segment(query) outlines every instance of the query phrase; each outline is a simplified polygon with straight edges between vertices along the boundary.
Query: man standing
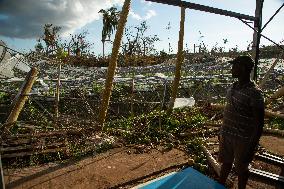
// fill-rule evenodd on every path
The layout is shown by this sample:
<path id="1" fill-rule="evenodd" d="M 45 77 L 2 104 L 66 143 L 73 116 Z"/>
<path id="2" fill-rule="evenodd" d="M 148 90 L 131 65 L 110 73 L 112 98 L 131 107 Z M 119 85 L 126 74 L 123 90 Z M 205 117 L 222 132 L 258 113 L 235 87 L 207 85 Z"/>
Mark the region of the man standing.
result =
<path id="1" fill-rule="evenodd" d="M 262 92 L 250 78 L 250 74 L 253 68 L 255 62 L 250 58 L 252 57 L 244 55 L 246 56 L 240 56 L 231 61 L 232 67 L 232 77 L 238 79 L 238 81 L 234 82 L 232 86 L 228 89 L 226 99 L 227 103 L 224 112 L 224 117 L 223 124 L 221 128 L 220 137 L 219 155 L 218 160 L 222 163 L 221 168 L 220 178 L 219 182 L 223 184 L 225 183 L 234 162 L 234 164 L 238 177 L 238 189 L 245 189 L 248 180 L 249 172 L 248 167 L 253 158 L 256 148 L 263 130 L 264 122 L 264 100 Z"/>

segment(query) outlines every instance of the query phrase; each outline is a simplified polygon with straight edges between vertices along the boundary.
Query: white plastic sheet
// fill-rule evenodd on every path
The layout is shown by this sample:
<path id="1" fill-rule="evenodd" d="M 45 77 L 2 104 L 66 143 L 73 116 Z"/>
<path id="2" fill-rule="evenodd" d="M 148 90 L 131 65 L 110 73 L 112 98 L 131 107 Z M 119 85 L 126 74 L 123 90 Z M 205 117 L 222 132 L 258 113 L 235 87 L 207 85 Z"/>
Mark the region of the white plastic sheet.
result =
<path id="1" fill-rule="evenodd" d="M 176 98 L 175 102 L 174 103 L 174 107 L 172 108 L 177 108 L 190 107 L 194 106 L 195 102 L 195 99 L 192 97 L 188 98 Z"/>
<path id="2" fill-rule="evenodd" d="M 20 70 L 24 72 L 29 72 L 31 68 L 29 67 L 27 63 L 23 61 L 24 59 L 25 58 L 21 55 L 18 55 L 18 54 L 13 57 L 11 57 L 10 53 L 6 51 L 5 50 L 3 46 L 0 46 L 0 57 L 4 56 L 3 60 L 0 63 L 0 78 L 13 78 L 14 76 L 14 69 L 16 69 Z M 0 41 L 1 44 L 5 45 L 4 43 Z"/>

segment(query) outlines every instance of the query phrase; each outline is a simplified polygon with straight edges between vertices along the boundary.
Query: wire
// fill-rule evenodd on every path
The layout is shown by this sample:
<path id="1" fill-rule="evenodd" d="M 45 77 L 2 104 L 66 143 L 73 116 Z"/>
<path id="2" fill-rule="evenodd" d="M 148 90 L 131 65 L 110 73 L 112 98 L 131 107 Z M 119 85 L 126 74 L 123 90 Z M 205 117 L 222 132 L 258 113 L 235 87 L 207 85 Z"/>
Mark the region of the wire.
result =
<path id="1" fill-rule="evenodd" d="M 241 21 L 255 31 L 255 32 L 260 33 L 260 35 L 266 39 L 274 44 L 281 49 L 284 50 L 284 48 L 280 45 L 269 38 L 262 34 L 251 26 L 246 22 L 244 20 L 240 19 L 239 20 Z"/>

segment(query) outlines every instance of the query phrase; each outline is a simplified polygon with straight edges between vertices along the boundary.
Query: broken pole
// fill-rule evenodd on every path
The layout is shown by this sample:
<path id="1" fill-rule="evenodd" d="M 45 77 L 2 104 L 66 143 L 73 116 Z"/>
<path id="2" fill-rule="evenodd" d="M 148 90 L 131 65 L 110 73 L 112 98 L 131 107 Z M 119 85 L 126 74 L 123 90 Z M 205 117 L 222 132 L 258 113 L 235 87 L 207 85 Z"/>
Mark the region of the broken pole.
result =
<path id="1" fill-rule="evenodd" d="M 174 81 L 172 85 L 172 92 L 170 101 L 168 109 L 168 113 L 170 113 L 172 110 L 173 109 L 175 100 L 177 96 L 178 90 L 181 74 L 181 68 L 184 58 L 183 46 L 184 38 L 184 31 L 185 13 L 185 8 L 183 7 L 181 7 L 181 11 L 180 28 L 179 35 L 178 48 L 176 65 L 175 72 L 175 76 Z"/>
<path id="2" fill-rule="evenodd" d="M 125 25 L 126 24 L 130 6 L 131 0 L 125 0 L 120 15 L 118 26 L 115 37 L 112 50 L 111 58 L 109 63 L 105 85 L 100 106 L 99 119 L 99 123 L 101 127 L 102 128 L 103 128 L 107 113 L 108 105 L 109 107 L 109 102 L 113 85 L 113 81 L 115 73 L 115 70 L 117 66 L 117 62 L 119 50 L 120 47 L 123 34 Z"/>
<path id="3" fill-rule="evenodd" d="M 253 37 L 252 54 L 252 58 L 254 59 L 255 63 L 252 75 L 253 80 L 257 81 L 257 68 L 259 60 L 259 47 L 261 35 L 262 15 L 263 1 L 265 0 L 256 0 L 255 18 L 257 18 L 254 21 L 254 30 Z"/>
<path id="4" fill-rule="evenodd" d="M 34 66 L 27 75 L 23 84 L 22 85 L 22 86 L 14 100 L 12 110 L 5 124 L 7 126 L 6 129 L 8 129 L 16 122 L 21 111 L 24 106 L 24 105 L 28 98 L 28 94 L 29 94 L 36 79 L 36 77 L 38 73 L 37 69 Z"/>

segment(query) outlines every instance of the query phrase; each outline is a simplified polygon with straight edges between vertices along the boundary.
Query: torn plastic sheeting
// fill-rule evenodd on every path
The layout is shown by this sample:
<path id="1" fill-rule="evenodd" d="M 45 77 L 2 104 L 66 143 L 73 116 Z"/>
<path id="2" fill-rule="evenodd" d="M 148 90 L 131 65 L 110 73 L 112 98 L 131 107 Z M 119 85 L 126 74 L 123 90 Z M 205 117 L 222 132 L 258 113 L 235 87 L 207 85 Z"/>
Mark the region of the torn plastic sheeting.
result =
<path id="1" fill-rule="evenodd" d="M 195 102 L 195 99 L 192 97 L 188 98 L 176 98 L 174 103 L 174 107 L 172 108 L 177 108 L 190 107 L 194 106 Z"/>
<path id="2" fill-rule="evenodd" d="M 2 62 L 0 64 L 0 77 L 3 77 L 10 78 L 14 77 L 14 73 L 13 69 L 15 68 L 24 72 L 29 72 L 31 68 L 25 63 L 21 61 L 23 58 L 23 56 L 19 55 L 15 55 L 17 56 L 8 59 L 4 58 Z M 8 54 L 7 57 L 9 57 Z"/>

